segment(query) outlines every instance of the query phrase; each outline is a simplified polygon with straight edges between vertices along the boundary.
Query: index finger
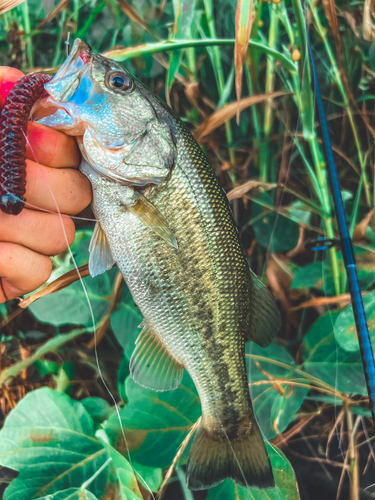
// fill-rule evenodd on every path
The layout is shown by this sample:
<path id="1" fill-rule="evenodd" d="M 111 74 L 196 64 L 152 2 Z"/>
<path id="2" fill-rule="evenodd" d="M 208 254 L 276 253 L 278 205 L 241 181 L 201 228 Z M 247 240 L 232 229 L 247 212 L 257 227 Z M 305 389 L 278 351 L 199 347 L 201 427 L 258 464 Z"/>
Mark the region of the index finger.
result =
<path id="1" fill-rule="evenodd" d="M 68 136 L 61 132 L 50 129 L 38 123 L 29 122 L 27 130 L 28 143 L 26 151 L 26 157 L 34 161 L 36 157 L 41 164 L 51 167 L 58 168 L 74 168 L 78 169 L 81 159 L 79 149 L 73 137 Z M 18 80 L 24 76 L 22 72 L 14 68 L 0 67 L 0 107 L 3 107 L 5 100 L 11 89 Z"/>

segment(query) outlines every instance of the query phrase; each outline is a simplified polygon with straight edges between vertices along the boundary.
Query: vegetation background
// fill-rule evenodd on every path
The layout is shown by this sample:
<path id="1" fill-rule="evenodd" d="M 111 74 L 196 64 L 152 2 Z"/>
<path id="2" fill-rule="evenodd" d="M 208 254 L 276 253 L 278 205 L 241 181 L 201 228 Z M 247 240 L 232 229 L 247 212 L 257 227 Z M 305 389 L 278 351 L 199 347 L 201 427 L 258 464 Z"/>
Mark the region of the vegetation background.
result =
<path id="1" fill-rule="evenodd" d="M 266 438 L 278 487 L 269 491 L 245 490 L 229 480 L 207 492 L 191 493 L 185 486 L 184 470 L 189 446 L 178 449 L 201 414 L 196 389 L 187 373 L 178 390 L 160 394 L 140 387 L 129 378 L 129 361 L 142 318 L 116 268 L 94 279 L 87 276 L 88 247 L 94 223 L 77 220 L 77 235 L 71 250 L 80 268 L 96 320 L 96 336 L 86 298 L 68 251 L 52 259 L 54 271 L 47 286 L 22 301 L 0 305 L 0 426 L 0 475 L 4 500 L 153 499 L 266 500 L 359 499 L 375 498 L 375 473 L 374 436 L 342 257 L 337 245 L 320 253 L 310 250 L 316 237 L 338 238 L 318 125 L 314 113 L 314 99 L 306 47 L 306 24 L 309 28 L 350 228 L 354 241 L 360 282 L 372 337 L 375 345 L 375 217 L 375 148 L 375 46 L 374 1 L 324 0 L 252 0 L 28 0 L 0 15 L 0 63 L 29 71 L 53 71 L 66 59 L 66 39 L 82 38 L 96 51 L 117 59 L 171 105 L 201 144 L 230 199 L 249 263 L 272 291 L 282 311 L 282 330 L 268 349 L 247 345 L 249 384 L 256 414 Z M 80 216 L 93 217 L 89 208 Z M 252 31 L 249 45 L 245 33 Z"/>

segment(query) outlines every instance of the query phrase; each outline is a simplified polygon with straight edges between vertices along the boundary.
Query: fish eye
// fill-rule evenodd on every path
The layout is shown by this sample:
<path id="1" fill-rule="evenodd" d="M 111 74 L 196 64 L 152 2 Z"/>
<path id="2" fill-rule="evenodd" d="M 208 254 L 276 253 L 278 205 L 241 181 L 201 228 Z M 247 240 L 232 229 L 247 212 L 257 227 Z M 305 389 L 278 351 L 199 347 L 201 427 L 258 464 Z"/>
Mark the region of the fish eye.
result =
<path id="1" fill-rule="evenodd" d="M 125 91 L 131 89 L 133 85 L 131 80 L 128 75 L 122 72 L 118 71 L 114 72 L 111 72 L 106 75 L 106 86 L 115 90 Z"/>

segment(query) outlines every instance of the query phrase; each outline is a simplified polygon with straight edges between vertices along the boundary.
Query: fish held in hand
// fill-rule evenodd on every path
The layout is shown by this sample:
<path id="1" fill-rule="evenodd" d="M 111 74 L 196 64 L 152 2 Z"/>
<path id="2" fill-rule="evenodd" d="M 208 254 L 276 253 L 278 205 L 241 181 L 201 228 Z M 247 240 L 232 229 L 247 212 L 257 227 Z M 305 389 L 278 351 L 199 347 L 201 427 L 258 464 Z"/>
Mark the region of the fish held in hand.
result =
<path id="1" fill-rule="evenodd" d="M 250 269 L 243 252 L 227 199 L 201 149 L 183 123 L 167 105 L 117 63 L 92 52 L 82 41 L 76 40 L 70 55 L 55 77 L 45 87 L 49 95 L 43 105 L 56 108 L 53 114 L 40 120 L 44 124 L 76 136 L 84 159 L 80 168 L 91 182 L 93 190 L 92 208 L 98 221 L 91 241 L 89 268 L 92 276 L 103 273 L 116 262 L 144 318 L 143 328 L 138 338 L 129 369 L 134 380 L 145 387 L 160 391 L 176 389 L 181 381 L 184 368 L 189 372 L 197 388 L 202 406 L 202 421 L 192 445 L 187 467 L 187 485 L 194 490 L 210 488 L 228 477 L 246 487 L 273 488 L 274 481 L 269 459 L 253 410 L 247 381 L 244 346 L 247 339 L 263 347 L 271 342 L 280 327 L 280 316 L 273 297 Z"/>

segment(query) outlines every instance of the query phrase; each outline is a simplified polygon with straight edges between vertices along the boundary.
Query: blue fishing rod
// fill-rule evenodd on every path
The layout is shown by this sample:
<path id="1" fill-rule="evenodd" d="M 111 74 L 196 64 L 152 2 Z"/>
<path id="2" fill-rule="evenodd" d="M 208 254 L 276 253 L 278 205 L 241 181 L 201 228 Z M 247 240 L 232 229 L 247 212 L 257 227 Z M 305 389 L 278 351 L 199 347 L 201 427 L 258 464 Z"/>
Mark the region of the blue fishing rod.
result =
<path id="1" fill-rule="evenodd" d="M 333 155 L 322 99 L 318 82 L 314 59 L 308 32 L 307 33 L 307 42 L 313 76 L 315 94 L 323 137 L 323 141 L 328 167 L 329 176 L 336 214 L 337 221 L 340 237 L 340 244 L 345 266 L 357 332 L 370 405 L 370 409 L 373 421 L 373 425 L 375 425 L 375 361 L 365 314 L 362 297 L 359 285 L 353 248 L 350 236 L 336 168 Z"/>

